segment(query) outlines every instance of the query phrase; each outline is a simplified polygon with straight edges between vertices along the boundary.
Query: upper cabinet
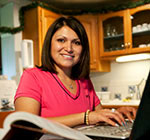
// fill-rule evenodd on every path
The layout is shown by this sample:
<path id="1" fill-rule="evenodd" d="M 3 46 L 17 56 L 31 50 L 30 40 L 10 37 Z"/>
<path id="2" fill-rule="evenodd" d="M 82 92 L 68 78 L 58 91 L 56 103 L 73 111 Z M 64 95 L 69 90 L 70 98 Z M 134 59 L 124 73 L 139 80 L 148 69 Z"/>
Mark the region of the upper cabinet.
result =
<path id="1" fill-rule="evenodd" d="M 88 36 L 90 49 L 90 67 L 91 71 L 98 72 L 110 72 L 110 64 L 109 60 L 115 59 L 117 56 L 145 52 L 150 52 L 150 3 L 136 8 L 124 10 L 116 12 L 112 12 L 107 14 L 85 15 L 76 16 L 84 26 Z M 41 65 L 41 56 L 42 48 L 45 36 L 46 33 L 49 27 L 58 17 L 63 16 L 53 12 L 40 7 L 37 7 L 26 11 L 24 17 L 25 21 L 23 35 L 23 39 L 32 39 L 34 43 L 34 65 Z"/>
<path id="2" fill-rule="evenodd" d="M 100 52 L 101 56 L 110 56 L 124 54 L 126 51 L 125 47 L 127 42 L 127 40 L 125 34 L 125 20 L 126 16 L 125 11 L 120 11 L 122 12 L 117 12 L 109 14 L 100 15 L 99 19 L 99 23 L 100 45 Z"/>
<path id="3" fill-rule="evenodd" d="M 100 15 L 99 18 L 99 22 L 100 48 L 100 53 L 101 57 L 110 57 L 127 54 L 138 53 L 145 52 L 149 52 L 150 50 L 150 4 L 146 5 L 135 8 L 112 13 Z"/>
<path id="4" fill-rule="evenodd" d="M 41 34 L 42 38 L 41 37 L 42 41 L 43 43 L 44 41 L 44 39 L 48 29 L 53 22 L 58 18 L 62 15 L 60 15 L 45 9 L 41 8 L 40 7 L 40 11 L 41 19 L 40 24 L 42 35 Z"/>
<path id="5" fill-rule="evenodd" d="M 143 6 L 130 10 L 129 13 L 131 21 L 132 39 L 131 37 L 132 41 L 131 39 L 132 49 L 129 51 L 132 53 L 145 52 L 150 51 L 150 4 L 148 5 Z"/>

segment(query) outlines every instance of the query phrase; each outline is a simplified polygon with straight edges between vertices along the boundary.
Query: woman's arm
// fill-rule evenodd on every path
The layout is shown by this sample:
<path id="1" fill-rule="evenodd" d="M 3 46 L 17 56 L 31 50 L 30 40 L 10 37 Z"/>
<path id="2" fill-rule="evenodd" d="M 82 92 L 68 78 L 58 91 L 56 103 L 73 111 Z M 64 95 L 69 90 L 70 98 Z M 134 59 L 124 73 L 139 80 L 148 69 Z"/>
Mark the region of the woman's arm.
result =
<path id="1" fill-rule="evenodd" d="M 20 97 L 16 99 L 15 104 L 15 110 L 18 111 L 23 111 L 35 114 L 36 115 L 40 115 L 40 103 L 34 99 L 33 98 L 25 97 Z M 85 112 L 81 112 L 83 113 L 78 113 L 64 116 L 58 117 L 47 117 L 47 119 L 56 121 L 65 125 L 70 126 L 68 127 L 72 127 L 82 124 L 84 124 L 84 118 Z M 98 110 L 97 112 L 95 111 L 90 112 L 89 117 L 89 122 L 92 124 L 94 124 L 100 121 L 105 121 L 105 120 L 104 116 L 101 120 L 101 116 L 103 116 L 99 112 L 100 105 L 99 105 L 96 107 Z M 111 111 L 107 110 L 108 111 L 102 112 L 102 114 L 104 113 L 108 114 L 106 113 L 112 114 Z M 112 125 L 115 125 L 115 123 L 111 121 L 111 122 L 106 120 L 106 122 L 107 122 Z M 100 114 L 99 116 L 96 114 Z"/>
<path id="2" fill-rule="evenodd" d="M 15 102 L 15 111 L 23 111 L 27 112 L 37 115 L 41 114 L 40 113 L 40 103 L 36 100 L 32 98 L 26 97 L 20 97 L 16 99 Z"/>
<path id="3" fill-rule="evenodd" d="M 68 127 L 73 127 L 79 125 L 84 124 L 84 114 L 85 114 L 83 111 L 82 113 L 78 113 L 64 116 L 58 117 L 48 117 L 47 119 L 56 121 L 65 125 L 70 126 Z"/>
<path id="4" fill-rule="evenodd" d="M 16 99 L 15 104 L 15 110 L 18 111 L 23 111 L 35 114 L 36 115 L 40 115 L 40 103 L 34 99 L 33 98 L 25 97 L 20 97 Z M 71 127 L 85 123 L 84 122 L 84 115 L 85 113 L 83 112 L 81 113 L 74 114 L 58 117 L 47 117 L 47 119 L 56 121 L 63 124 Z"/>
<path id="5" fill-rule="evenodd" d="M 111 110 L 109 109 L 103 109 L 101 105 L 99 104 L 100 105 L 96 106 L 95 111 L 91 111 L 89 114 L 89 123 L 91 124 L 95 124 L 99 122 L 106 122 L 111 125 L 116 126 L 119 124 L 122 125 L 122 123 L 124 120 L 122 116 L 119 112 L 111 112 Z M 40 103 L 34 99 L 27 97 L 20 97 L 16 99 L 15 104 L 15 110 L 18 111 L 23 111 L 35 114 L 36 115 L 40 115 Z M 56 121 L 65 125 L 70 126 L 68 127 L 73 127 L 82 124 L 84 124 L 84 118 L 85 112 L 80 112 L 82 113 L 78 113 L 64 116 L 58 117 L 47 117 L 47 119 Z M 116 120 L 118 123 L 118 124 L 114 121 L 112 119 Z"/>

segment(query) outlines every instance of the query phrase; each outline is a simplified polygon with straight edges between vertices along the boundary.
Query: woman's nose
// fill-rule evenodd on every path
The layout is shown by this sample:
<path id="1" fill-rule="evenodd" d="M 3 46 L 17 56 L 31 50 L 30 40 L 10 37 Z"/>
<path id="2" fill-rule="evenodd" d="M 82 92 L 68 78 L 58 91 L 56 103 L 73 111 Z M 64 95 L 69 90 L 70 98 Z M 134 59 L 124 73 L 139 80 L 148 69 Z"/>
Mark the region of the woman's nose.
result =
<path id="1" fill-rule="evenodd" d="M 65 46 L 65 50 L 69 52 L 73 52 L 72 43 L 70 41 L 66 43 Z"/>

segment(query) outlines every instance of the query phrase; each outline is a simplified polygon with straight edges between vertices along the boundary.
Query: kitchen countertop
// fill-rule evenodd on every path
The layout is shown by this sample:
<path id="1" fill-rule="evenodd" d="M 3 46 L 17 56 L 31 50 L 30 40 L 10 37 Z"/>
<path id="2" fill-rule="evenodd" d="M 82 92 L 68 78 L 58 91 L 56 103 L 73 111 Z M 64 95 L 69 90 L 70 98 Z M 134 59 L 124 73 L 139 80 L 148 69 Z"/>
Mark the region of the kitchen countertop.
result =
<path id="1" fill-rule="evenodd" d="M 125 101 L 121 100 L 115 99 L 114 100 L 104 101 L 101 100 L 101 104 L 105 106 L 105 105 L 110 106 L 115 106 L 113 105 L 118 106 L 139 106 L 140 102 L 140 100 L 133 100 Z"/>

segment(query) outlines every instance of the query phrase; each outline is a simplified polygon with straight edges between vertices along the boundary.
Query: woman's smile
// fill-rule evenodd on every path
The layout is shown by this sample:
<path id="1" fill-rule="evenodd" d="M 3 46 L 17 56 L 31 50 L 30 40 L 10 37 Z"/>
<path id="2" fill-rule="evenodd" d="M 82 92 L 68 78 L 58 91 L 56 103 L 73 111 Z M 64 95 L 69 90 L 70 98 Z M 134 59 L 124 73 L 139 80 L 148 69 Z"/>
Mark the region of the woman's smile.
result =
<path id="1" fill-rule="evenodd" d="M 72 55 L 62 54 L 63 57 L 68 60 L 71 60 L 75 57 Z"/>

